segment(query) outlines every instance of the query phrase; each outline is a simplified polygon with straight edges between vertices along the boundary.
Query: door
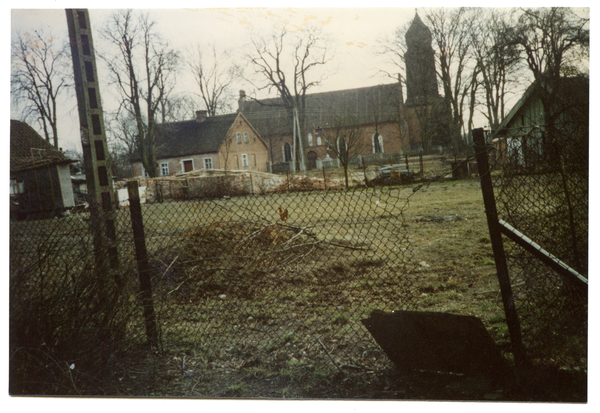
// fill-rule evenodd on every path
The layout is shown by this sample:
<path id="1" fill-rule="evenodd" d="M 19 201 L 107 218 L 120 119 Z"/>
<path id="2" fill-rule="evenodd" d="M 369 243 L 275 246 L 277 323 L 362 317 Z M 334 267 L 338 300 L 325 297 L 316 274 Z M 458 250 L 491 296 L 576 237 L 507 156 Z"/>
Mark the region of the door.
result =
<path id="1" fill-rule="evenodd" d="M 317 165 L 317 156 L 316 152 L 312 151 L 310 151 L 307 153 L 308 163 L 308 168 L 311 169 L 316 169 Z"/>
<path id="2" fill-rule="evenodd" d="M 193 161 L 191 160 L 184 160 L 183 162 L 183 166 L 184 172 L 188 172 L 193 171 Z"/>

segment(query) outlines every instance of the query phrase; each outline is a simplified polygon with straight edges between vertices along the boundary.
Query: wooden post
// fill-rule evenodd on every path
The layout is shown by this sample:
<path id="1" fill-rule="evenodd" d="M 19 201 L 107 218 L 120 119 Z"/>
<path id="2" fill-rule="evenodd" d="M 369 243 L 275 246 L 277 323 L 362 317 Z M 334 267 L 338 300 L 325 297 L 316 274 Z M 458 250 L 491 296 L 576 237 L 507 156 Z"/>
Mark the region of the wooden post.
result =
<path id="1" fill-rule="evenodd" d="M 422 178 L 424 175 L 424 168 L 423 157 L 423 153 L 421 152 L 419 156 L 420 164 L 420 174 Z"/>
<path id="2" fill-rule="evenodd" d="M 528 364 L 525 348 L 522 341 L 520 323 L 516 309 L 514 297 L 511 286 L 498 216 L 486 147 L 482 127 L 472 130 L 475 153 L 478 166 L 485 209 L 490 236 L 502 298 L 505 313 L 511 342 L 512 349 L 517 369 L 522 373 Z"/>
<path id="3" fill-rule="evenodd" d="M 150 279 L 150 270 L 147 253 L 139 192 L 137 181 L 129 181 L 127 185 L 133 234 L 139 275 L 141 294 L 146 329 L 146 333 L 149 344 L 154 347 L 158 347 L 158 338 L 154 308 L 153 303 L 151 282 Z"/>

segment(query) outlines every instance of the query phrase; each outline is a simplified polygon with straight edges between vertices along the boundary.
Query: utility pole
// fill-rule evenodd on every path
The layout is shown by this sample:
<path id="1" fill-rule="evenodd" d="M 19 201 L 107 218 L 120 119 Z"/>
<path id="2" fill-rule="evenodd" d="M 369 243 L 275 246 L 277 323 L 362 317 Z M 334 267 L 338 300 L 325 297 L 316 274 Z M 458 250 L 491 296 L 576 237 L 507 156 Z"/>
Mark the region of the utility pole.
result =
<path id="1" fill-rule="evenodd" d="M 66 13 L 72 58 L 80 125 L 80 134 L 84 159 L 90 211 L 90 221 L 96 260 L 96 268 L 99 274 L 106 274 L 110 267 L 114 271 L 118 266 L 118 253 L 116 239 L 114 205 L 114 193 L 106 139 L 94 49 L 88 9 L 66 9 Z"/>
<path id="2" fill-rule="evenodd" d="M 298 138 L 298 143 L 299 161 L 300 172 L 306 172 L 306 164 L 305 160 L 306 156 L 306 152 L 303 143 L 303 138 L 301 134 L 300 121 L 299 121 L 297 108 L 294 107 L 293 111 L 294 119 L 294 144 L 296 141 L 296 135 Z"/>

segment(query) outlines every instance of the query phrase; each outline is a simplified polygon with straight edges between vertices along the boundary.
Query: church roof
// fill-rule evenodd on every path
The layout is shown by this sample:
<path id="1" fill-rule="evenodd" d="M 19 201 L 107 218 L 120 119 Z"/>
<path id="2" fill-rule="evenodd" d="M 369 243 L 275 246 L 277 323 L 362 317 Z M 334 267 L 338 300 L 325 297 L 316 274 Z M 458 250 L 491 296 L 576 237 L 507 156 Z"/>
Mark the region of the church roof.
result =
<path id="1" fill-rule="evenodd" d="M 430 45 L 432 38 L 431 32 L 427 26 L 423 22 L 417 12 L 415 16 L 410 26 L 405 35 L 405 39 L 408 46 L 422 44 Z"/>

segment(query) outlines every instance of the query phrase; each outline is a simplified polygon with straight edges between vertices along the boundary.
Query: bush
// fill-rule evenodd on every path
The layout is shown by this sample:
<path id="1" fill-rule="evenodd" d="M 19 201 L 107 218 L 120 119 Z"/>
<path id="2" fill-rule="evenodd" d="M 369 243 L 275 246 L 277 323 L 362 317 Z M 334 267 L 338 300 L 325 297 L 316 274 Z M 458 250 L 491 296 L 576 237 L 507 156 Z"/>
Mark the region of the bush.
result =
<path id="1" fill-rule="evenodd" d="M 117 370 L 117 359 L 124 349 L 126 328 L 134 307 L 125 297 L 125 286 L 118 286 L 116 272 L 100 273 L 94 267 L 94 255 L 80 252 L 77 258 L 60 248 L 60 237 L 40 239 L 34 263 L 30 259 L 26 265 L 11 266 L 10 281 L 10 377 L 9 392 L 13 395 L 57 395 L 102 394 L 110 393 L 111 379 Z"/>

